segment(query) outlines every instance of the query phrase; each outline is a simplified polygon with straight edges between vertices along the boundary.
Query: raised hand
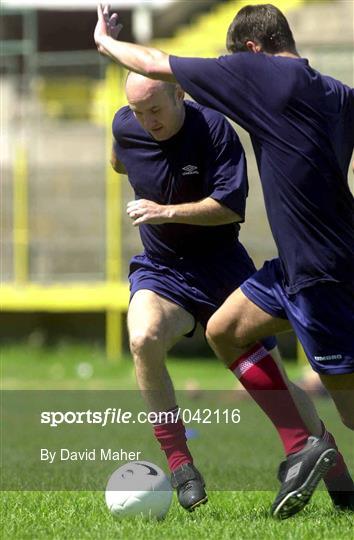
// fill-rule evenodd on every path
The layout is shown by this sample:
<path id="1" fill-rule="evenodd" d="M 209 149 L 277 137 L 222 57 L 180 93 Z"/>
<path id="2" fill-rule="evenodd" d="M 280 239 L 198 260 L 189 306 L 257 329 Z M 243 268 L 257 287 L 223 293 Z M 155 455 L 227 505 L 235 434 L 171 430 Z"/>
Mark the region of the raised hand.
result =
<path id="1" fill-rule="evenodd" d="M 119 23 L 118 22 L 118 14 L 113 12 L 110 16 L 110 5 L 106 4 L 103 8 L 103 14 L 105 21 L 108 35 L 114 39 L 117 39 L 120 32 L 123 27 L 123 25 Z"/>
<path id="2" fill-rule="evenodd" d="M 122 24 L 118 24 L 118 13 L 109 14 L 109 5 L 102 6 L 102 4 L 98 4 L 97 9 L 97 14 L 98 18 L 94 33 L 94 40 L 96 44 L 97 48 L 99 52 L 103 53 L 105 52 L 101 44 L 101 39 L 106 36 L 112 37 L 113 39 L 117 39 L 118 35 L 122 28 Z"/>

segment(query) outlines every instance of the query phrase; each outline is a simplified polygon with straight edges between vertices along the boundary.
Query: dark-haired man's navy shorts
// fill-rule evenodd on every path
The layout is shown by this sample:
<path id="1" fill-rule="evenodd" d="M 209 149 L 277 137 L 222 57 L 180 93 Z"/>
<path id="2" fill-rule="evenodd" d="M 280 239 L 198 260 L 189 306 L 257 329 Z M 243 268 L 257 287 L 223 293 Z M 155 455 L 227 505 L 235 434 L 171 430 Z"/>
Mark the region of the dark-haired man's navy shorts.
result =
<path id="1" fill-rule="evenodd" d="M 194 316 L 195 320 L 205 328 L 209 319 L 213 314 L 223 303 L 229 295 L 237 289 L 244 280 L 256 271 L 255 266 L 245 250 L 238 249 L 234 256 L 232 251 L 217 259 L 183 258 L 176 258 L 170 261 L 158 261 L 154 258 L 150 258 L 144 254 L 135 257 L 131 260 L 129 277 L 131 298 L 139 290 L 145 289 L 150 290 L 178 305 Z M 276 337 L 269 337 L 262 341 L 265 347 L 270 350 L 276 346 Z M 193 335 L 194 329 L 188 336 Z"/>
<path id="2" fill-rule="evenodd" d="M 321 282 L 303 289 L 299 293 L 292 295 L 286 294 L 283 286 L 282 273 L 279 259 L 275 259 L 266 262 L 262 268 L 244 282 L 241 287 L 242 292 L 255 304 L 268 313 L 275 317 L 288 319 L 302 345 L 312 367 L 316 372 L 324 374 L 348 374 L 354 372 L 354 283 Z"/>

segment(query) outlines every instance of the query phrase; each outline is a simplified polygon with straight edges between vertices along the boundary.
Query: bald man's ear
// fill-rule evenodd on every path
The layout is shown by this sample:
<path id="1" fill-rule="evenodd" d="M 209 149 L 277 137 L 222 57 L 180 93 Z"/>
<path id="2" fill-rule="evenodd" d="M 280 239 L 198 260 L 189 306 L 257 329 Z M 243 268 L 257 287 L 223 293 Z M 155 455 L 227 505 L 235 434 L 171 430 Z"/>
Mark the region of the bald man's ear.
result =
<path id="1" fill-rule="evenodd" d="M 176 100 L 179 101 L 183 101 L 184 99 L 185 93 L 181 86 L 180 85 L 176 85 Z"/>

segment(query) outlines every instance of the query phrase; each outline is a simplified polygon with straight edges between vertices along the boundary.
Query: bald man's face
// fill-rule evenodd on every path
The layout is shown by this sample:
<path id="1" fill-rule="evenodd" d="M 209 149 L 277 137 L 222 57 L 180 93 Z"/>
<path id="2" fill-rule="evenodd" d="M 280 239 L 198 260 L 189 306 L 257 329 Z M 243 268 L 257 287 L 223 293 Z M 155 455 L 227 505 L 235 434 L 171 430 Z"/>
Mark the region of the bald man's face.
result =
<path id="1" fill-rule="evenodd" d="M 129 105 L 139 123 L 155 140 L 160 141 L 167 140 L 177 133 L 182 125 L 184 117 L 184 109 L 183 100 L 184 94 L 180 87 L 169 86 L 159 81 L 154 81 L 138 75 L 132 74 L 127 78 L 126 92 Z"/>

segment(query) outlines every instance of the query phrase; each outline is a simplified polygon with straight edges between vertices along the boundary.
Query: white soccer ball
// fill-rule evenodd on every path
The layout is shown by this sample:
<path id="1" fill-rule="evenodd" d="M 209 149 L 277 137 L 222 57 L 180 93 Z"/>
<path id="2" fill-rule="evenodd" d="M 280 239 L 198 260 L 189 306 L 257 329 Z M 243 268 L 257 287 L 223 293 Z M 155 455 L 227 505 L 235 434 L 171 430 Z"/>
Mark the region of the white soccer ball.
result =
<path id="1" fill-rule="evenodd" d="M 140 515 L 148 518 L 153 517 L 159 519 L 163 519 L 167 513 L 171 504 L 173 491 L 169 480 L 161 468 L 152 463 L 144 461 L 129 462 L 119 468 L 113 473 L 108 481 L 106 488 L 105 497 L 106 503 L 112 514 L 119 517 Z"/>

